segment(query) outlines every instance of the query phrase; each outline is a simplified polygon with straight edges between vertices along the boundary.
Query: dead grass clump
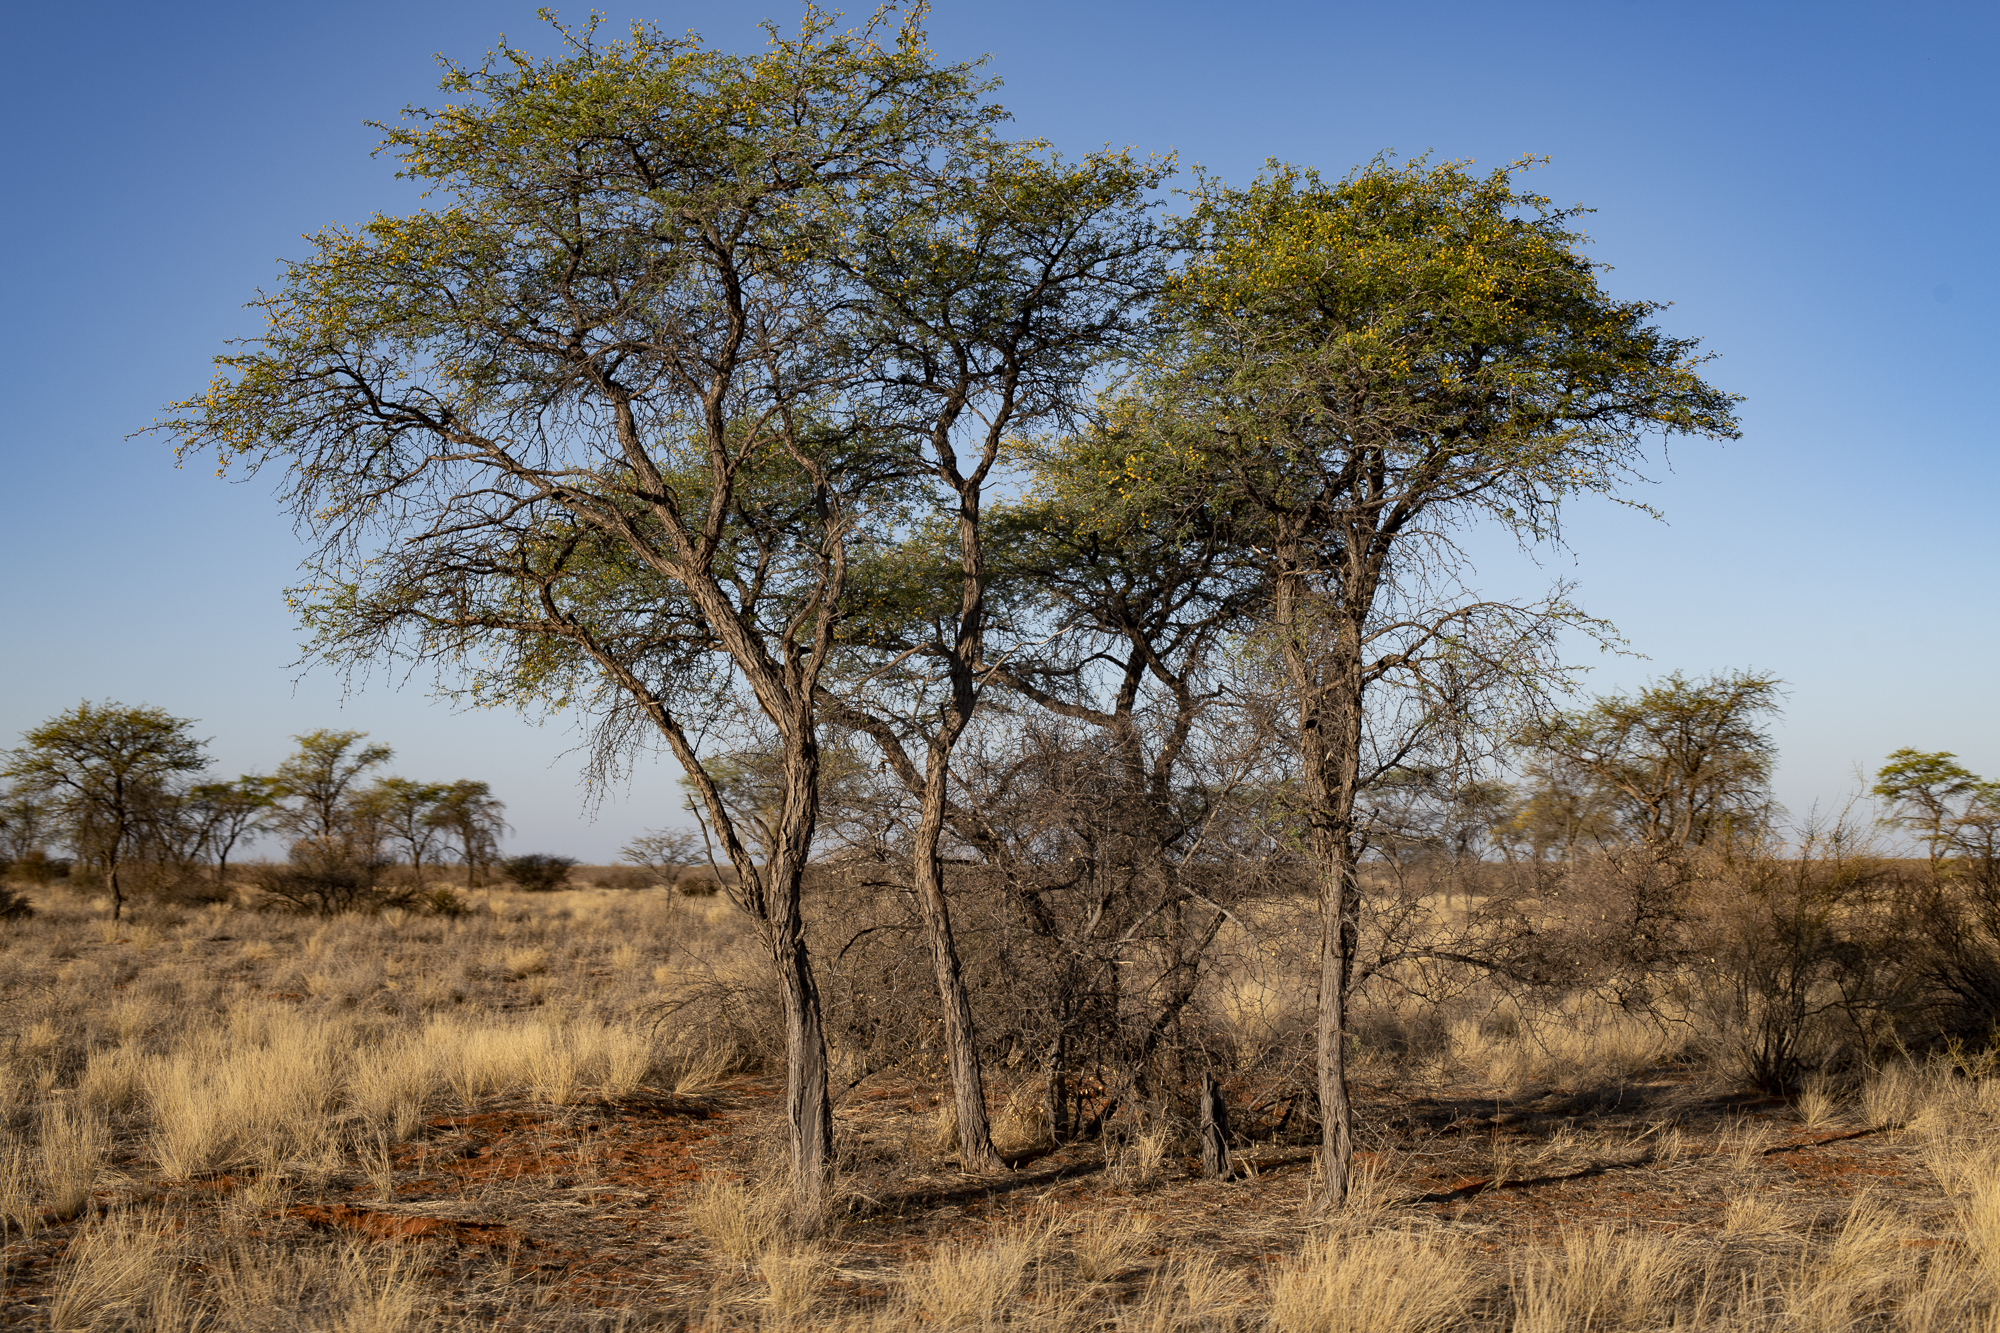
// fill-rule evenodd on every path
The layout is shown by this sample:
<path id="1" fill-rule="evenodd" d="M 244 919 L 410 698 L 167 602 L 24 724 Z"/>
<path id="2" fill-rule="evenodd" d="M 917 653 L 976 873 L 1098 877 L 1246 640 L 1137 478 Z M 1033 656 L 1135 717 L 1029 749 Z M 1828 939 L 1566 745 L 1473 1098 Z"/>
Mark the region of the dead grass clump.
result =
<path id="1" fill-rule="evenodd" d="M 1781 1202 L 1762 1192 L 1752 1192 L 1739 1195 L 1730 1201 L 1723 1214 L 1722 1230 L 1729 1235 L 1757 1236 L 1781 1233 L 1790 1229 L 1792 1222 L 1790 1210 Z"/>
<path id="2" fill-rule="evenodd" d="M 1809 1079 L 1795 1101 L 1795 1111 L 1806 1130 L 1817 1132 L 1834 1123 L 1841 1109 L 1841 1105 L 1831 1085 L 1823 1079 Z"/>
<path id="3" fill-rule="evenodd" d="M 1123 1140 L 1107 1135 L 1106 1150 L 1108 1173 L 1113 1180 L 1132 1188 L 1142 1188 L 1153 1183 L 1159 1178 L 1166 1163 L 1173 1137 L 1171 1129 L 1162 1123 L 1141 1129 Z"/>
<path id="4" fill-rule="evenodd" d="M 1031 1079 L 1014 1085 L 1006 1102 L 991 1120 L 991 1132 L 995 1148 L 1002 1153 L 1023 1153 L 1047 1149 L 1055 1144 L 1048 1110 L 1046 1082 Z"/>
<path id="5" fill-rule="evenodd" d="M 39 1219 L 33 1161 L 27 1145 L 9 1134 L 0 1144 L 0 1239 L 9 1233 L 32 1235 Z"/>
<path id="6" fill-rule="evenodd" d="M 91 1053 L 76 1086 L 76 1098 L 79 1103 L 107 1115 L 119 1115 L 137 1108 L 143 1100 L 146 1063 L 143 1053 L 132 1045 L 97 1049 Z"/>
<path id="7" fill-rule="evenodd" d="M 765 1255 L 790 1240 L 789 1195 L 778 1182 L 745 1183 L 712 1175 L 703 1181 L 684 1211 L 688 1222 L 733 1265 L 746 1270 L 757 1266 Z"/>
<path id="8" fill-rule="evenodd" d="M 423 1041 L 441 1068 L 441 1076 L 463 1105 L 504 1089 L 525 1088 L 538 1100 L 558 1105 L 575 1101 L 587 1093 L 611 1097 L 630 1095 L 650 1074 L 654 1064 L 653 1040 L 645 1030 L 581 1017 L 570 1022 L 484 1023 L 442 1017 L 433 1019 Z"/>
<path id="9" fill-rule="evenodd" d="M 1844 1328 L 1857 1326 L 1876 1311 L 1895 1307 L 1904 1293 L 1916 1286 L 1921 1274 L 1915 1252 L 1905 1244 L 1910 1238 L 1880 1201 L 1864 1196 L 1855 1200 L 1832 1239 L 1805 1247 L 1795 1265 L 1776 1279 L 1774 1295 L 1792 1325 L 1807 1328 Z"/>
<path id="10" fill-rule="evenodd" d="M 57 1333 L 92 1333 L 96 1330 L 144 1329 L 165 1333 L 200 1327 L 202 1320 L 187 1298 L 178 1278 L 183 1243 L 174 1236 L 170 1223 L 162 1217 L 138 1213 L 122 1213 L 81 1231 L 71 1242 L 56 1279 L 50 1311 L 50 1328 Z"/>
<path id="11" fill-rule="evenodd" d="M 110 1135 L 102 1119 L 83 1109 L 58 1103 L 45 1108 L 41 1120 L 37 1158 L 41 1183 L 49 1210 L 56 1219 L 67 1221 L 84 1212 L 110 1153 Z"/>
<path id="12" fill-rule="evenodd" d="M 1089 1283 L 1114 1278 L 1126 1270 L 1146 1245 L 1150 1228 L 1147 1220 L 1124 1210 L 1111 1210 L 1088 1215 L 1071 1229 L 1070 1251 L 1078 1275 Z"/>
<path id="13" fill-rule="evenodd" d="M 795 1248 L 781 1247 L 766 1250 L 757 1262 L 758 1272 L 765 1282 L 775 1325 L 780 1328 L 803 1327 L 811 1313 L 820 1289 L 832 1266 L 829 1256 L 821 1247 L 809 1245 Z"/>
<path id="14" fill-rule="evenodd" d="M 1672 1308 L 1696 1277 L 1697 1266 L 1686 1247 L 1673 1241 L 1625 1234 L 1606 1228 L 1564 1233 L 1560 1255 L 1535 1256 L 1516 1274 L 1514 1333 L 1567 1333 L 1574 1329 L 1613 1330 L 1660 1327 L 1662 1313 Z"/>
<path id="15" fill-rule="evenodd" d="M 1671 1024 L 1593 1001 L 1591 996 L 1575 996 L 1539 1014 L 1511 1014 L 1508 1022 L 1462 1019 L 1449 1024 L 1452 1057 L 1483 1082 L 1509 1090 L 1546 1087 L 1572 1091 L 1630 1077 L 1680 1058 L 1687 1038 Z"/>
<path id="16" fill-rule="evenodd" d="M 208 1285 L 212 1300 L 210 1327 L 251 1333 L 273 1328 L 296 1329 L 306 1333 L 411 1333 L 421 1327 L 434 1327 L 416 1268 L 405 1250 L 359 1245 L 289 1247 L 251 1241 L 237 1247 L 210 1268 Z"/>
<path id="17" fill-rule="evenodd" d="M 241 1010 L 232 1015 L 231 1034 L 202 1033 L 172 1054 L 151 1062 L 144 1079 L 152 1115 L 151 1147 L 155 1161 L 168 1177 L 186 1179 L 232 1166 L 255 1163 L 268 1171 L 294 1159 L 322 1159 L 337 1146 L 337 1115 L 345 1083 L 340 1030 L 290 1012 Z"/>
<path id="18" fill-rule="evenodd" d="M 936 1327 L 956 1329 L 995 1327 L 1011 1307 L 1040 1248 L 1036 1238 L 1026 1233 L 1005 1234 L 982 1246 L 948 1245 L 939 1248 L 926 1260 L 905 1271 L 904 1297 L 910 1307 L 924 1314 Z"/>
<path id="19" fill-rule="evenodd" d="M 506 950 L 503 956 L 505 970 L 517 979 L 544 974 L 549 970 L 549 956 L 547 950 L 539 947 L 525 947 Z"/>
<path id="20" fill-rule="evenodd" d="M 711 1092 L 723 1076 L 736 1066 L 740 1056 L 734 1046 L 723 1040 L 706 1040 L 697 1038 L 679 1043 L 669 1052 L 668 1062 L 672 1078 L 672 1091 L 676 1097 L 691 1098 L 703 1096 Z"/>
<path id="21" fill-rule="evenodd" d="M 1298 1257 L 1280 1267 L 1270 1286 L 1269 1323 L 1277 1333 L 1429 1333 L 1446 1328 L 1462 1314 L 1474 1289 L 1473 1269 L 1463 1256 L 1405 1233 L 1381 1233 L 1330 1238 L 1310 1243 Z"/>

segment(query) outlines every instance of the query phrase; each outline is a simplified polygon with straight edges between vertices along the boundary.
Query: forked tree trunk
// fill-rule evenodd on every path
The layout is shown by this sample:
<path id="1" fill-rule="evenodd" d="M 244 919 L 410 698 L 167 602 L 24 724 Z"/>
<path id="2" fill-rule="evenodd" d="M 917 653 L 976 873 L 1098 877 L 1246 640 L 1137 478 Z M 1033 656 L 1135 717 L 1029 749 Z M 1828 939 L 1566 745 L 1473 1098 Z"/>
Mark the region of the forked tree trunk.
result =
<path id="1" fill-rule="evenodd" d="M 794 719 L 796 732 L 786 738 L 784 761 L 784 804 L 773 857 L 767 866 L 762 909 L 785 998 L 787 1034 L 787 1109 L 791 1127 L 793 1223 L 801 1234 L 815 1233 L 824 1219 L 832 1160 L 832 1127 L 828 1061 L 822 1008 L 804 931 L 802 888 L 818 814 L 819 751 L 810 721 Z M 726 842 L 734 857 L 743 851 L 732 832 Z"/>
<path id="2" fill-rule="evenodd" d="M 1276 602 L 1277 621 L 1286 631 L 1285 653 L 1294 688 L 1298 691 L 1300 759 L 1308 803 L 1309 842 L 1318 874 L 1321 921 L 1319 986 L 1315 1039 L 1321 1123 L 1321 1168 L 1326 1185 L 1315 1206 L 1322 1214 L 1342 1209 L 1348 1200 L 1353 1156 L 1353 1116 L 1345 1069 L 1346 1005 L 1357 938 L 1358 889 L 1354 813 L 1358 790 L 1365 699 L 1361 659 L 1362 615 L 1373 596 L 1364 572 L 1361 585 L 1343 588 L 1343 615 L 1315 634 L 1304 613 L 1302 579 L 1281 579 Z"/>

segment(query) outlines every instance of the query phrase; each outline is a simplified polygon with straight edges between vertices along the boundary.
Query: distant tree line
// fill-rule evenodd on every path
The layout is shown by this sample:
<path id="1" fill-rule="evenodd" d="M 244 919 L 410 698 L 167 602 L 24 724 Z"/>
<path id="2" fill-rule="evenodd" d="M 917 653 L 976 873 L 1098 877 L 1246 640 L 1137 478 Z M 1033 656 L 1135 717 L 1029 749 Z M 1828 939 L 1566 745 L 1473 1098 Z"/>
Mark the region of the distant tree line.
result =
<path id="1" fill-rule="evenodd" d="M 429 867 L 461 864 L 474 884 L 497 859 L 498 840 L 505 833 L 504 807 L 485 782 L 465 778 L 441 784 L 373 774 L 394 757 L 388 745 L 368 744 L 362 731 L 322 729 L 294 737 L 297 749 L 271 772 L 218 780 L 192 722 L 152 707 L 85 702 L 24 733 L 21 745 L 0 757 L 0 856 L 15 877 L 43 881 L 64 876 L 104 886 L 117 919 L 134 889 L 186 898 L 228 897 L 229 860 L 256 837 L 274 836 L 287 847 L 284 866 L 258 868 L 255 884 L 267 897 L 298 908 L 325 911 L 367 904 L 393 869 L 402 889 L 422 894 Z M 50 857 L 50 848 L 68 851 L 67 858 Z"/>

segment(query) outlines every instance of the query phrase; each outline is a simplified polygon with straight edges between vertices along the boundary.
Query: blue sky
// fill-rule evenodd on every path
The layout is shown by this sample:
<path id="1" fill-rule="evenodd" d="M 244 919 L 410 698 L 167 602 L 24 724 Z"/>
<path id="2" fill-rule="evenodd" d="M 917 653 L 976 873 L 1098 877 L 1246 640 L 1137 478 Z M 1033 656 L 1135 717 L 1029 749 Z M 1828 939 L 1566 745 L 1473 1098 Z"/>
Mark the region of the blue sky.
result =
<path id="1" fill-rule="evenodd" d="M 1592 689 L 1627 688 L 1656 673 L 1758 667 L 1790 681 L 1778 794 L 1795 812 L 1836 804 L 1895 746 L 1953 749 L 1973 768 L 2000 777 L 2000 709 L 1994 708 L 1996 425 L 1994 220 L 2000 199 L 2000 10 L 1991 5 L 1571 4 L 1152 4 L 940 3 L 933 43 L 948 58 L 990 53 L 1017 128 L 1072 151 L 1126 143 L 1245 181 L 1270 156 L 1341 172 L 1383 150 L 1497 163 L 1547 155 L 1537 188 L 1598 210 L 1586 224 L 1616 294 L 1673 302 L 1662 322 L 1706 341 L 1714 382 L 1746 396 L 1740 442 L 1679 444 L 1637 497 L 1664 510 L 1664 524 L 1608 505 L 1572 515 L 1568 548 L 1533 564 L 1496 548 L 1479 571 L 1489 591 L 1517 593 L 1570 577 L 1587 609 L 1614 621 L 1644 660 L 1589 657 Z M 363 122 L 435 97 L 436 53 L 474 57 L 502 34 L 530 48 L 547 45 L 530 4 L 369 0 L 335 5 L 11 4 L 7 16 L 4 244 L 9 278 L 0 316 L 0 568 L 0 742 L 83 697 L 151 703 L 198 719 L 224 769 L 270 768 L 303 729 L 353 726 L 397 747 L 397 770 L 418 778 L 485 777 L 511 806 L 516 847 L 607 860 L 638 829 L 676 817 L 672 767 L 646 767 L 591 814 L 567 730 L 435 703 L 424 680 L 346 691 L 338 678 L 295 670 L 298 636 L 281 599 L 300 552 L 265 483 L 223 484 L 198 465 L 176 472 L 164 441 L 125 436 L 201 385 L 223 340 L 259 327 L 242 304 L 311 229 L 413 204 Z M 796 20 L 793 7 L 716 3 L 602 6 L 614 27 L 640 18 L 736 47 L 761 44 L 758 19 Z"/>

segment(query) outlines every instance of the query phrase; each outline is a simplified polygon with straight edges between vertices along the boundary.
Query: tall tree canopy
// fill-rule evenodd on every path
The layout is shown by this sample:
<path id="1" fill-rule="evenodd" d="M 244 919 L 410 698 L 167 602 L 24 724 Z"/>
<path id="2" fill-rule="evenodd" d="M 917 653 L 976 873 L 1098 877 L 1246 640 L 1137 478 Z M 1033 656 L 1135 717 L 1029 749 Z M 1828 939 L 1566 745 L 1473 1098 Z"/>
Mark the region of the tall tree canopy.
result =
<path id="1" fill-rule="evenodd" d="M 184 448 L 288 468 L 286 494 L 319 549 L 305 603 L 328 657 L 365 663 L 390 644 L 452 664 L 488 657 L 472 688 L 519 703 L 579 702 L 597 708 L 612 743 L 648 728 L 686 769 L 785 984 L 796 1204 L 803 1215 L 820 1210 L 831 1129 L 823 1037 L 798 888 L 818 820 L 818 695 L 847 604 L 851 541 L 903 521 L 909 481 L 930 476 L 965 514 L 1002 434 L 1051 411 L 1147 292 L 1145 260 L 1119 232 L 1158 172 L 1106 153 L 1072 164 L 990 133 L 1000 116 L 974 66 L 937 61 L 915 15 L 897 25 L 890 10 L 848 33 L 811 8 L 800 30 L 752 56 L 727 53 L 641 25 L 619 42 L 564 28 L 565 54 L 543 61 L 504 46 L 480 65 L 447 69 L 453 102 L 387 130 L 386 146 L 442 200 L 437 207 L 318 234 L 264 302 L 270 326 L 170 421 Z M 741 706 L 773 737 L 783 782 L 763 857 L 752 855 L 692 738 Z M 978 637 L 977 550 L 970 551 L 960 630 L 944 640 L 961 658 Z"/>
<path id="2" fill-rule="evenodd" d="M 1337 182 L 1279 164 L 1246 189 L 1206 182 L 1187 226 L 1192 258 L 1162 301 L 1169 336 L 1109 412 L 1108 438 L 1093 441 L 1065 483 L 1102 509 L 1221 508 L 1231 515 L 1240 549 L 1268 583 L 1273 672 L 1294 709 L 1301 785 L 1296 811 L 1319 868 L 1324 908 L 1318 1042 L 1330 1204 L 1344 1200 L 1352 1149 L 1342 1036 L 1359 904 L 1354 872 L 1365 843 L 1356 798 L 1369 781 L 1435 740 L 1477 698 L 1546 684 L 1553 626 L 1581 620 L 1559 593 L 1541 604 L 1496 603 L 1466 591 L 1455 535 L 1476 522 L 1496 523 L 1526 543 L 1556 537 L 1562 505 L 1578 496 L 1613 493 L 1633 475 L 1650 433 L 1734 434 L 1733 398 L 1702 381 L 1697 343 L 1656 327 L 1657 304 L 1607 294 L 1568 211 L 1518 187 L 1523 162 L 1479 176 L 1460 164 L 1377 162 Z M 1370 723 L 1399 717 L 1393 738 Z"/>

